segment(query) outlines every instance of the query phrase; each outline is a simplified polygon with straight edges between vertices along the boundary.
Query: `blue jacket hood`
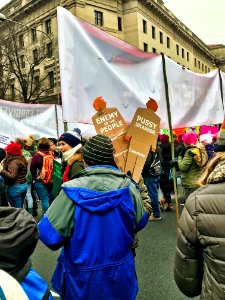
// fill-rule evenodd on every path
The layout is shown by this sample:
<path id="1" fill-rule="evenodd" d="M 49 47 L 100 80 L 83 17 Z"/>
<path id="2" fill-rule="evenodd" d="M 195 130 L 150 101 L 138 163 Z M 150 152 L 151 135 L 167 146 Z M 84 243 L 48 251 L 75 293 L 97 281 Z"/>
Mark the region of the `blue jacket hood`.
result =
<path id="1" fill-rule="evenodd" d="M 117 206 L 124 200 L 128 197 L 130 197 L 129 187 L 127 187 L 116 190 L 104 192 L 101 192 L 85 188 L 75 187 L 63 187 L 64 192 L 68 195 L 67 196 L 79 206 L 86 210 L 87 210 L 93 213 L 99 214 L 103 214 L 108 212 L 113 209 Z"/>

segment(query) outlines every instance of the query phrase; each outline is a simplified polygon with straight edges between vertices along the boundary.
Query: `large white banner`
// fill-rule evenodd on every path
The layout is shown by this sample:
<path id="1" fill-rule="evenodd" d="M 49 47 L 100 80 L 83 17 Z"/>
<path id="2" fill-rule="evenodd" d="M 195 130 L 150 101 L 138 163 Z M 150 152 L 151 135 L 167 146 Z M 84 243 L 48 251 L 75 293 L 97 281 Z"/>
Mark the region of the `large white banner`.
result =
<path id="1" fill-rule="evenodd" d="M 107 107 L 117 107 L 127 122 L 131 121 L 137 107 L 144 107 L 150 96 L 158 102 L 159 108 L 157 113 L 161 119 L 161 128 L 169 128 L 162 63 L 162 56 L 151 53 L 146 53 L 131 46 L 95 27 L 77 18 L 64 8 L 58 6 L 58 24 L 59 46 L 60 69 L 62 89 L 63 117 L 64 121 L 92 124 L 91 118 L 95 113 L 92 100 L 101 95 L 107 103 Z M 223 119 L 223 111 L 219 88 L 219 81 L 218 72 L 214 71 L 206 75 L 200 75 L 184 69 L 166 57 L 166 66 L 173 128 L 221 123 Z"/>
<path id="2" fill-rule="evenodd" d="M 221 72 L 220 71 L 221 77 L 222 90 L 222 94 L 224 106 L 225 106 L 225 73 Z M 224 108 L 225 110 L 225 107 Z"/>
<path id="3" fill-rule="evenodd" d="M 131 121 L 135 112 L 138 107 L 145 107 L 146 102 L 152 97 L 158 101 L 165 97 L 163 79 L 161 55 L 143 52 L 111 36 L 89 24 L 76 18 L 68 11 L 63 8 L 59 7 L 58 12 L 59 51 L 63 112 L 63 118 L 68 122 L 75 122 L 92 123 L 91 117 L 96 113 L 93 107 L 93 102 L 96 97 L 102 96 L 107 103 L 107 107 L 117 107 L 127 121 Z"/>
<path id="4" fill-rule="evenodd" d="M 43 136 L 48 137 L 53 137 L 57 138 L 58 134 L 63 133 L 62 115 L 62 111 L 60 106 L 51 105 L 45 104 L 29 104 L 13 102 L 4 100 L 0 100 L 0 136 L 6 136 L 11 137 L 12 140 L 19 137 L 26 137 L 30 135 L 30 134 L 34 134 L 36 139 L 37 139 Z"/>
<path id="5" fill-rule="evenodd" d="M 219 72 L 215 70 L 207 74 L 200 74 L 192 72 L 180 66 L 172 60 L 166 57 L 166 70 L 168 81 L 169 97 L 170 101 L 171 113 L 174 128 L 190 127 L 192 126 L 203 125 L 218 124 L 223 122 L 224 115 L 220 87 Z"/>

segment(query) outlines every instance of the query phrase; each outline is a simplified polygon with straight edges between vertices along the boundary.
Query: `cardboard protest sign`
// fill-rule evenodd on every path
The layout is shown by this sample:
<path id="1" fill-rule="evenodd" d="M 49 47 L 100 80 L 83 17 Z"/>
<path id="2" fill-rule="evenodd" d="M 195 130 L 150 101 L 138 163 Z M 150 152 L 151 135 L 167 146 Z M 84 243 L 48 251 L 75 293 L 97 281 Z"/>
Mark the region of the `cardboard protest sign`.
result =
<path id="1" fill-rule="evenodd" d="M 144 165 L 148 155 L 150 148 L 155 149 L 157 144 L 158 135 L 160 128 L 160 118 L 153 112 L 158 108 L 157 104 L 154 99 L 150 99 L 147 104 L 147 108 L 139 108 L 137 109 L 129 128 L 126 135 L 129 140 L 130 138 L 130 143 L 125 169 L 125 173 L 130 172 L 133 179 L 137 182 L 139 181 L 142 171 Z"/>
<path id="2" fill-rule="evenodd" d="M 128 151 L 129 143 L 125 138 L 127 131 L 128 127 L 125 121 L 120 113 L 117 108 L 106 108 L 106 103 L 102 97 L 97 97 L 94 102 L 94 108 L 99 111 L 91 118 L 95 127 L 97 134 L 105 135 L 111 138 L 115 151 L 114 158 L 115 156 L 115 161 L 119 169 L 123 171 L 125 170 L 125 165 Z"/>
<path id="3" fill-rule="evenodd" d="M 53 189 L 52 191 L 54 199 L 59 193 L 61 189 L 62 182 L 62 178 L 61 163 L 56 160 L 54 160 L 53 163 Z"/>

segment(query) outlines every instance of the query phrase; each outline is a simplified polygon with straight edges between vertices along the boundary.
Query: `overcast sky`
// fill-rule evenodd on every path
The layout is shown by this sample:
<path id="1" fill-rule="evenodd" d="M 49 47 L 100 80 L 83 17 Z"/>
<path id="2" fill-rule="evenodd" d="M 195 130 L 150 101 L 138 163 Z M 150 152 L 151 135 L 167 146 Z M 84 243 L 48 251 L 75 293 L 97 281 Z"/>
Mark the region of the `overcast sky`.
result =
<path id="1" fill-rule="evenodd" d="M 164 5 L 177 17 L 206 44 L 225 44 L 225 0 L 168 0 L 164 0 Z"/>
<path id="2" fill-rule="evenodd" d="M 225 44 L 225 0 L 168 0 L 164 0 L 165 6 L 172 11 L 175 16 L 176 16 L 205 43 L 208 44 Z M 0 8 L 10 1 L 11 0 L 0 0 Z"/>

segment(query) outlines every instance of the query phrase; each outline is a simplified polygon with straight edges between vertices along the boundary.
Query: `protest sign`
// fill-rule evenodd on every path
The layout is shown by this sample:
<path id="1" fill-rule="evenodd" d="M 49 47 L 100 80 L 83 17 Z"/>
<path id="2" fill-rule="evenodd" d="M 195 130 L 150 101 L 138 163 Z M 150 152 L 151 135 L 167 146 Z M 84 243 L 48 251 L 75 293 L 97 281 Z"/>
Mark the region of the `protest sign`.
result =
<path id="1" fill-rule="evenodd" d="M 97 134 L 105 135 L 111 138 L 115 151 L 114 155 L 116 164 L 121 171 L 125 171 L 125 166 L 128 149 L 129 145 L 129 141 L 125 140 L 125 135 L 127 131 L 128 127 L 125 121 L 120 113 L 117 108 L 113 107 L 114 108 L 106 108 L 106 102 L 101 97 L 97 97 L 94 102 L 94 106 L 98 111 L 92 118 L 93 123 L 95 127 Z M 100 102 L 103 104 L 102 108 L 98 106 Z"/>
<path id="2" fill-rule="evenodd" d="M 53 198 L 54 198 L 58 195 L 61 189 L 62 182 L 62 178 L 61 163 L 56 160 L 54 160 L 53 163 L 53 190 L 52 188 Z"/>
<path id="3" fill-rule="evenodd" d="M 154 112 L 154 111 L 148 108 L 138 108 L 134 116 L 127 133 L 127 136 L 130 140 L 130 144 L 128 152 L 127 160 L 125 168 L 125 173 L 130 172 L 133 179 L 137 182 L 139 181 L 142 171 L 144 165 L 151 147 L 156 150 L 158 135 L 160 128 L 160 119 Z"/>

